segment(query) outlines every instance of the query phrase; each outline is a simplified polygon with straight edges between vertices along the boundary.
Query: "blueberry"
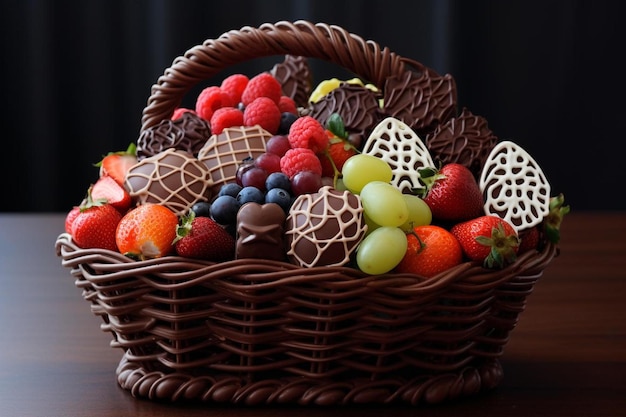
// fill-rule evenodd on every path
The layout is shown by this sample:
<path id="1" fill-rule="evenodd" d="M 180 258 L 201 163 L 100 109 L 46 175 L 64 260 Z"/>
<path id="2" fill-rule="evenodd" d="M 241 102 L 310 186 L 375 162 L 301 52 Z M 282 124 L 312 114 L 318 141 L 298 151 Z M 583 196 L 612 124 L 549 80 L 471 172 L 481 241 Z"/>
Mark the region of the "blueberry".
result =
<path id="1" fill-rule="evenodd" d="M 298 117 L 298 116 L 290 112 L 283 112 L 281 115 L 280 122 L 277 134 L 288 134 L 290 128 L 293 123 Z"/>
<path id="2" fill-rule="evenodd" d="M 292 198 L 290 194 L 286 190 L 279 188 L 271 188 L 266 194 L 265 199 L 265 203 L 273 203 L 278 204 L 287 214 L 292 204 Z"/>
<path id="3" fill-rule="evenodd" d="M 209 202 L 203 201 L 199 201 L 192 206 L 191 209 L 195 214 L 196 217 L 210 217 L 211 215 L 211 205 Z"/>
<path id="4" fill-rule="evenodd" d="M 218 223 L 224 225 L 234 224 L 236 222 L 236 218 L 240 205 L 236 198 L 229 195 L 224 195 L 216 198 L 211 205 L 211 217 Z"/>
<path id="5" fill-rule="evenodd" d="M 240 185 L 236 183 L 228 183 L 223 185 L 220 189 L 217 196 L 228 195 L 236 198 L 237 194 L 240 192 L 243 187 Z"/>
<path id="6" fill-rule="evenodd" d="M 290 193 L 291 191 L 291 183 L 288 176 L 281 172 L 274 172 L 269 175 L 266 180 L 265 186 L 268 191 L 274 188 L 280 188 Z"/>
<path id="7" fill-rule="evenodd" d="M 263 204 L 265 200 L 265 196 L 263 192 L 257 188 L 252 186 L 248 186 L 243 188 L 238 194 L 236 198 L 240 206 L 246 203 L 251 202 L 255 202 L 261 204 Z"/>

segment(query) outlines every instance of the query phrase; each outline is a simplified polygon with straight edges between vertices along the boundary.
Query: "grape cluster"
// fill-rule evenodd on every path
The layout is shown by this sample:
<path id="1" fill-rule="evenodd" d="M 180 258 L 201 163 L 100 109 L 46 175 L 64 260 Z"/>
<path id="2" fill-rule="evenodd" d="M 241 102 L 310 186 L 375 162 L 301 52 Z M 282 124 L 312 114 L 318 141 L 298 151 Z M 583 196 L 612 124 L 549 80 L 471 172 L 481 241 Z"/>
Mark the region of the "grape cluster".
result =
<path id="1" fill-rule="evenodd" d="M 369 274 L 375 275 L 390 271 L 402 260 L 407 249 L 406 233 L 410 233 L 415 226 L 430 224 L 432 217 L 429 207 L 417 196 L 403 193 L 390 183 L 393 174 L 389 165 L 381 159 L 365 154 L 359 154 L 348 159 L 342 168 L 343 182 L 348 190 L 359 195 L 363 206 L 365 220 L 368 226 L 368 232 L 359 246 L 356 259 L 359 269 Z"/>

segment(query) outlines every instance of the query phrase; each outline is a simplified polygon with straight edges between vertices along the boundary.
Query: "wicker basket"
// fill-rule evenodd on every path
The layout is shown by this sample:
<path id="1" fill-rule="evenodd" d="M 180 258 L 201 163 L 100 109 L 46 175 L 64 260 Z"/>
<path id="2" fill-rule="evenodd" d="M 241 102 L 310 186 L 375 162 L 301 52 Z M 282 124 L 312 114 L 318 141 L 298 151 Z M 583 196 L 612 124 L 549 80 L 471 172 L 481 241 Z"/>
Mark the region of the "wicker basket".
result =
<path id="1" fill-rule="evenodd" d="M 134 396 L 167 401 L 190 400 L 251 405 L 264 404 L 332 405 L 366 403 L 436 403 L 474 394 L 497 386 L 503 376 L 499 360 L 537 279 L 556 254 L 557 246 L 547 243 L 541 252 L 533 251 L 521 255 L 515 263 L 501 270 L 488 270 L 467 262 L 430 279 L 408 274 L 367 275 L 348 267 L 301 268 L 287 263 L 245 259 L 216 264 L 173 256 L 137 262 L 113 251 L 77 248 L 67 233 L 59 235 L 55 246 L 64 266 L 69 267 L 93 312 L 104 320 L 102 329 L 113 334 L 111 345 L 125 351 L 117 370 L 118 382 Z M 192 86 L 233 64 L 264 56 L 290 54 L 328 60 L 380 86 L 388 76 L 421 64 L 400 57 L 337 27 L 300 21 L 293 23 L 282 22 L 228 32 L 215 40 L 208 40 L 179 57 L 157 82 L 143 114 L 142 130 L 169 116 Z"/>

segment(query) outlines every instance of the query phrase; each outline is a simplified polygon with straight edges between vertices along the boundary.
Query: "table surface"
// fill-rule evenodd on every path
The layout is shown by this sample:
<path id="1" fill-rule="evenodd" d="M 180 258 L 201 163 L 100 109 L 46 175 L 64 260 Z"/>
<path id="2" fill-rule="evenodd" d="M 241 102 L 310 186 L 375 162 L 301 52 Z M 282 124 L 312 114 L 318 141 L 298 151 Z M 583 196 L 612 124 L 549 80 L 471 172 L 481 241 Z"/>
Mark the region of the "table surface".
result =
<path id="1" fill-rule="evenodd" d="M 229 406 L 165 404 L 135 398 L 116 384 L 115 369 L 123 352 L 109 346 L 110 336 L 99 329 L 101 318 L 92 315 L 67 269 L 62 267 L 54 251 L 54 241 L 63 228 L 64 214 L 0 214 L 0 277 L 3 287 L 0 293 L 0 416 L 81 416 L 271 416 L 321 416 L 340 413 L 345 416 L 480 416 L 626 416 L 626 234 L 626 213 L 600 212 L 571 212 L 563 223 L 561 253 L 548 268 L 529 297 L 527 307 L 505 350 L 502 360 L 505 374 L 503 382 L 494 390 L 471 398 L 434 406 L 384 406 L 320 408 L 266 407 L 246 408 Z"/>

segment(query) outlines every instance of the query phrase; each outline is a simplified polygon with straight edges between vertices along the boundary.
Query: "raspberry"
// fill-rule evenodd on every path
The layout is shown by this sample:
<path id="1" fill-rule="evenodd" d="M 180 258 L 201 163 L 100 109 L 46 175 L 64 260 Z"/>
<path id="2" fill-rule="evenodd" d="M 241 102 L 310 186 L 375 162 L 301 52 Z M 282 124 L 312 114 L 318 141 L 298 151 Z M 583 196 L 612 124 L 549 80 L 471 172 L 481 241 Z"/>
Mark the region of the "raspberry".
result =
<path id="1" fill-rule="evenodd" d="M 321 176 L 322 172 L 322 168 L 320 160 L 312 150 L 305 148 L 295 148 L 287 151 L 280 161 L 281 171 L 291 179 L 296 174 L 303 171 L 309 171 Z"/>
<path id="2" fill-rule="evenodd" d="M 180 118 L 184 113 L 189 112 L 194 114 L 196 113 L 194 110 L 182 107 L 179 107 L 175 109 L 171 117 L 171 120 L 176 120 Z"/>
<path id="3" fill-rule="evenodd" d="M 295 115 L 297 115 L 298 114 L 297 107 L 294 100 L 291 98 L 287 96 L 281 96 L 279 102 L 278 101 L 278 106 L 282 114 L 283 113 L 291 113 Z"/>
<path id="4" fill-rule="evenodd" d="M 223 91 L 229 94 L 234 103 L 240 103 L 242 94 L 246 87 L 248 83 L 249 79 L 246 75 L 240 74 L 233 74 L 224 79 L 221 84 L 220 87 Z"/>
<path id="5" fill-rule="evenodd" d="M 288 138 L 292 148 L 306 148 L 310 149 L 315 153 L 321 152 L 328 146 L 329 138 L 323 126 L 317 120 L 310 116 L 302 116 L 294 121 L 289 130 Z"/>
<path id="6" fill-rule="evenodd" d="M 219 87 L 215 86 L 211 86 L 204 89 L 199 95 L 196 101 L 195 110 L 197 114 L 209 122 L 214 111 L 222 107 L 234 107 L 237 103 L 233 103 L 231 97 Z"/>
<path id="7" fill-rule="evenodd" d="M 282 96 L 282 88 L 280 83 L 269 73 L 261 73 L 249 80 L 242 94 L 241 99 L 242 103 L 246 106 L 253 102 L 256 98 L 263 97 L 268 97 L 277 104 Z"/>
<path id="8" fill-rule="evenodd" d="M 243 126 L 243 112 L 237 108 L 231 107 L 222 107 L 214 112 L 210 120 L 210 126 L 212 134 L 220 134 L 226 128 L 236 126 Z"/>
<path id="9" fill-rule="evenodd" d="M 243 126 L 251 126 L 258 125 L 271 134 L 276 134 L 280 124 L 281 114 L 276 103 L 267 97 L 259 97 L 245 107 L 243 114 Z"/>

